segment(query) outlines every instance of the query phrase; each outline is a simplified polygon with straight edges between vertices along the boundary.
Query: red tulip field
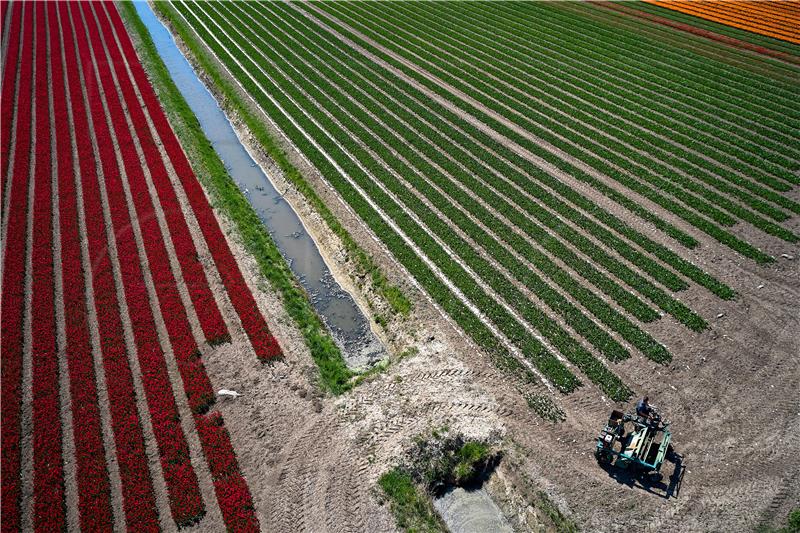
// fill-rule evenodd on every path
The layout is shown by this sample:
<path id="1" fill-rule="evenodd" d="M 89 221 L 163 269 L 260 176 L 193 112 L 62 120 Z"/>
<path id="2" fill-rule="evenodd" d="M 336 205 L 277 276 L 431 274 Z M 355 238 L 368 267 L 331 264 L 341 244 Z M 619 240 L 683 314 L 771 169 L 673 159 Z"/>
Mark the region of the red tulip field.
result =
<path id="1" fill-rule="evenodd" d="M 108 460 L 118 465 L 125 521 L 143 532 L 197 523 L 207 511 L 196 473 L 201 461 L 210 472 L 220 510 L 229 529 L 258 529 L 247 484 L 242 476 L 221 414 L 214 409 L 215 393 L 203 363 L 203 348 L 230 342 L 229 323 L 247 333 L 255 357 L 268 362 L 282 353 L 251 293 L 206 198 L 156 98 L 113 3 L 3 3 L 5 56 L 2 92 L 3 305 L 2 310 L 2 531 L 12 531 L 31 525 L 38 531 L 58 531 L 66 525 L 62 433 L 70 430 L 75 465 L 80 526 L 86 530 L 108 530 L 114 525 Z M 207 248 L 236 316 L 223 317 L 196 245 Z M 155 484 L 145 442 L 154 441 L 162 480 Z M 33 494 L 28 525 L 20 522 L 23 516 L 23 483 L 31 483 Z M 160 521 L 156 503 L 165 489 L 172 523 Z M 198 440 L 203 457 L 190 456 L 188 440 Z M 104 449 L 104 427 L 110 428 L 112 450 Z M 71 429 L 63 426 L 63 411 L 69 411 Z M 193 238 L 190 225 L 200 229 Z"/>

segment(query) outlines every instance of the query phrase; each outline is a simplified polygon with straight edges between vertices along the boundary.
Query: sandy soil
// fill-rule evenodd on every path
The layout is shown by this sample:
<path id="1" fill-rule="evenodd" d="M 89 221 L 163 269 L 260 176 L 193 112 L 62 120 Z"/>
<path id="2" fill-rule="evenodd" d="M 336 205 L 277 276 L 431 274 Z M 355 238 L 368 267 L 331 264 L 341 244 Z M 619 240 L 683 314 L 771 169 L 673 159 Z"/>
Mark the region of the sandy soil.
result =
<path id="1" fill-rule="evenodd" d="M 526 503 L 537 490 L 545 490 L 561 509 L 587 530 L 617 531 L 647 523 L 650 529 L 691 531 L 748 530 L 763 522 L 777 524 L 800 500 L 798 445 L 800 406 L 795 393 L 800 387 L 797 299 L 800 294 L 800 267 L 797 260 L 780 259 L 771 267 L 761 267 L 701 238 L 702 245 L 689 258 L 740 292 L 736 301 L 722 302 L 697 289 L 689 290 L 681 298 L 713 323 L 703 334 L 692 334 L 674 321 L 661 320 L 651 329 L 675 356 L 672 364 L 663 368 L 636 356 L 618 367 L 635 391 L 648 394 L 673 423 L 675 446 L 686 470 L 679 492 L 670 487 L 673 465 L 666 464 L 663 482 L 646 485 L 598 467 L 592 457 L 593 439 L 613 406 L 591 386 L 557 400 L 567 410 L 567 420 L 559 425 L 541 421 L 527 406 L 520 393 L 521 386 L 500 372 L 430 301 L 366 228 L 281 134 L 271 127 L 291 157 L 352 235 L 375 259 L 392 282 L 400 284 L 416 304 L 409 319 L 392 321 L 380 335 L 393 355 L 413 345 L 420 353 L 402 360 L 338 399 L 322 395 L 314 384 L 314 367 L 305 345 L 273 292 L 256 290 L 258 300 L 287 355 L 285 362 L 262 367 L 237 343 L 218 347 L 204 356 L 215 387 L 238 390 L 243 397 L 219 402 L 255 500 L 262 526 L 272 531 L 381 531 L 393 529 L 392 517 L 375 499 L 375 480 L 390 466 L 409 439 L 431 427 L 444 425 L 471 436 L 502 438 L 509 453 L 488 488 L 520 531 L 538 528 L 537 510 Z M 382 305 L 366 284 L 356 278 L 340 242 L 242 129 L 240 120 L 228 113 L 241 138 L 299 213 L 341 283 L 351 291 L 366 311 Z M 250 287 L 263 287 L 253 261 L 238 243 L 229 223 L 221 219 Z M 601 204 L 607 204 L 586 188 L 581 190 Z M 661 242 L 653 230 L 634 225 Z M 796 259 L 798 250 L 786 248 Z"/>

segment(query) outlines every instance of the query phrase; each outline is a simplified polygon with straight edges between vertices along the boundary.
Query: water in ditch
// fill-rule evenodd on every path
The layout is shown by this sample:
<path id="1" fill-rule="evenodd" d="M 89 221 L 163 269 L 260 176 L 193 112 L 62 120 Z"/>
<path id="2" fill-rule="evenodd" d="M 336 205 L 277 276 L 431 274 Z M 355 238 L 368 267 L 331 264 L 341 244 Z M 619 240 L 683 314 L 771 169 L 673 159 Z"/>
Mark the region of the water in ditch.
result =
<path id="1" fill-rule="evenodd" d="M 497 505 L 483 488 L 477 487 L 464 488 L 460 487 L 453 487 L 442 495 L 434 499 L 434 506 L 451 533 L 513 533 L 513 529 L 505 518 Z"/>
<path id="2" fill-rule="evenodd" d="M 171 34 L 155 15 L 147 2 L 134 2 L 137 12 L 149 31 L 159 53 L 176 85 L 197 117 L 205 134 L 224 163 L 227 169 L 262 221 L 286 261 L 309 295 L 314 308 L 322 318 L 342 351 L 349 368 L 364 368 L 385 356 L 385 349 L 370 328 L 368 320 L 350 295 L 336 282 L 313 240 L 307 232 L 297 214 L 276 189 L 261 167 L 253 159 L 243 145 L 215 99 L 203 84 L 176 44 Z"/>

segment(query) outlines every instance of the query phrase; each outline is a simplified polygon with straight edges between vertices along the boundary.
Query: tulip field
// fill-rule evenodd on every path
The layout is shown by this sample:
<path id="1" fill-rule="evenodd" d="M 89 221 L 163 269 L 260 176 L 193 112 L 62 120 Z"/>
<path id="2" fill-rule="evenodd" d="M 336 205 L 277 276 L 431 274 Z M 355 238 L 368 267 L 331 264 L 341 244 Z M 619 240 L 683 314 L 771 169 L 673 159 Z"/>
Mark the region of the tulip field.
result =
<path id="1" fill-rule="evenodd" d="M 2 120 L 2 530 L 60 531 L 66 528 L 65 463 L 74 463 L 79 525 L 84 530 L 105 531 L 126 523 L 131 530 L 154 531 L 190 525 L 202 520 L 209 505 L 217 506 L 230 530 L 259 529 L 247 483 L 243 478 L 203 360 L 204 349 L 231 342 L 231 328 L 245 332 L 255 359 L 271 362 L 282 353 L 251 293 L 205 195 L 169 125 L 113 3 L 2 2 L 3 27 Z M 219 277 L 233 312 L 226 316 L 208 278 Z M 204 501 L 198 471 L 209 471 L 217 502 Z M 111 464 L 119 477 L 121 508 L 113 508 Z M 158 500 L 168 500 L 169 516 L 159 515 Z M 189 441 L 198 442 L 203 455 L 191 455 Z M 213 269 L 201 262 L 201 250 L 212 259 Z M 66 457 L 65 440 L 75 457 Z M 158 463 L 148 462 L 148 453 L 154 453 Z"/>
<path id="2" fill-rule="evenodd" d="M 755 264 L 770 265 L 776 252 L 799 242 L 792 221 L 800 212 L 800 201 L 788 194 L 800 183 L 796 87 L 697 55 L 689 58 L 655 42 L 593 23 L 579 5 L 534 3 L 459 4 L 326 2 L 294 4 L 264 3 L 178 2 L 159 8 L 185 42 L 201 44 L 249 96 L 254 104 L 322 174 L 404 267 L 475 342 L 525 373 L 534 372 L 565 394 L 591 381 L 613 400 L 630 398 L 631 391 L 614 366 L 636 354 L 664 365 L 671 360 L 669 341 L 651 334 L 649 325 L 661 319 L 679 322 L 688 333 L 706 330 L 709 320 L 682 300 L 681 291 L 697 285 L 708 299 L 735 299 L 734 289 L 687 258 L 686 251 L 709 246 Z"/>
<path id="3" fill-rule="evenodd" d="M 797 496 L 796 410 L 800 228 L 800 3 L 641 0 L 636 2 L 194 1 L 148 2 L 0 0 L 2 59 L 0 98 L 0 396 L 1 531 L 389 531 L 412 506 L 379 497 L 376 481 L 406 460 L 404 449 L 440 431 L 486 447 L 486 494 L 515 531 L 529 528 L 601 530 L 649 522 L 670 530 L 770 530 L 781 527 Z M 630 476 L 593 459 L 594 437 L 613 409 L 630 413 L 632 401 L 649 395 L 674 425 L 663 476 Z M 276 244 L 296 238 L 298 251 L 318 253 L 331 272 L 323 280 L 348 293 L 384 357 L 374 368 L 359 367 L 326 331 L 339 302 L 305 293 L 297 265 Z M 284 231 L 270 211 L 270 201 L 295 209 L 305 231 Z M 222 120 L 210 127 L 205 110 Z"/>

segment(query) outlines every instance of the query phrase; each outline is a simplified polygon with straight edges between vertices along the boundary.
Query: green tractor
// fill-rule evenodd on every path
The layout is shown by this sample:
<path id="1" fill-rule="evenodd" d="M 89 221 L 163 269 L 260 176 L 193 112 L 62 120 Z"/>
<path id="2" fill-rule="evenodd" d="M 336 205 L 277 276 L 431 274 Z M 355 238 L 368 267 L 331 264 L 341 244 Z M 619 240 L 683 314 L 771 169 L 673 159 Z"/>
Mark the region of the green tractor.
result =
<path id="1" fill-rule="evenodd" d="M 641 417 L 634 414 L 624 414 L 620 411 L 613 410 L 605 427 L 598 436 L 595 449 L 595 456 L 599 464 L 634 470 L 643 474 L 654 474 L 660 478 L 660 469 L 666 457 L 672 454 L 671 437 L 669 422 L 664 420 L 655 410 L 650 418 Z"/>

